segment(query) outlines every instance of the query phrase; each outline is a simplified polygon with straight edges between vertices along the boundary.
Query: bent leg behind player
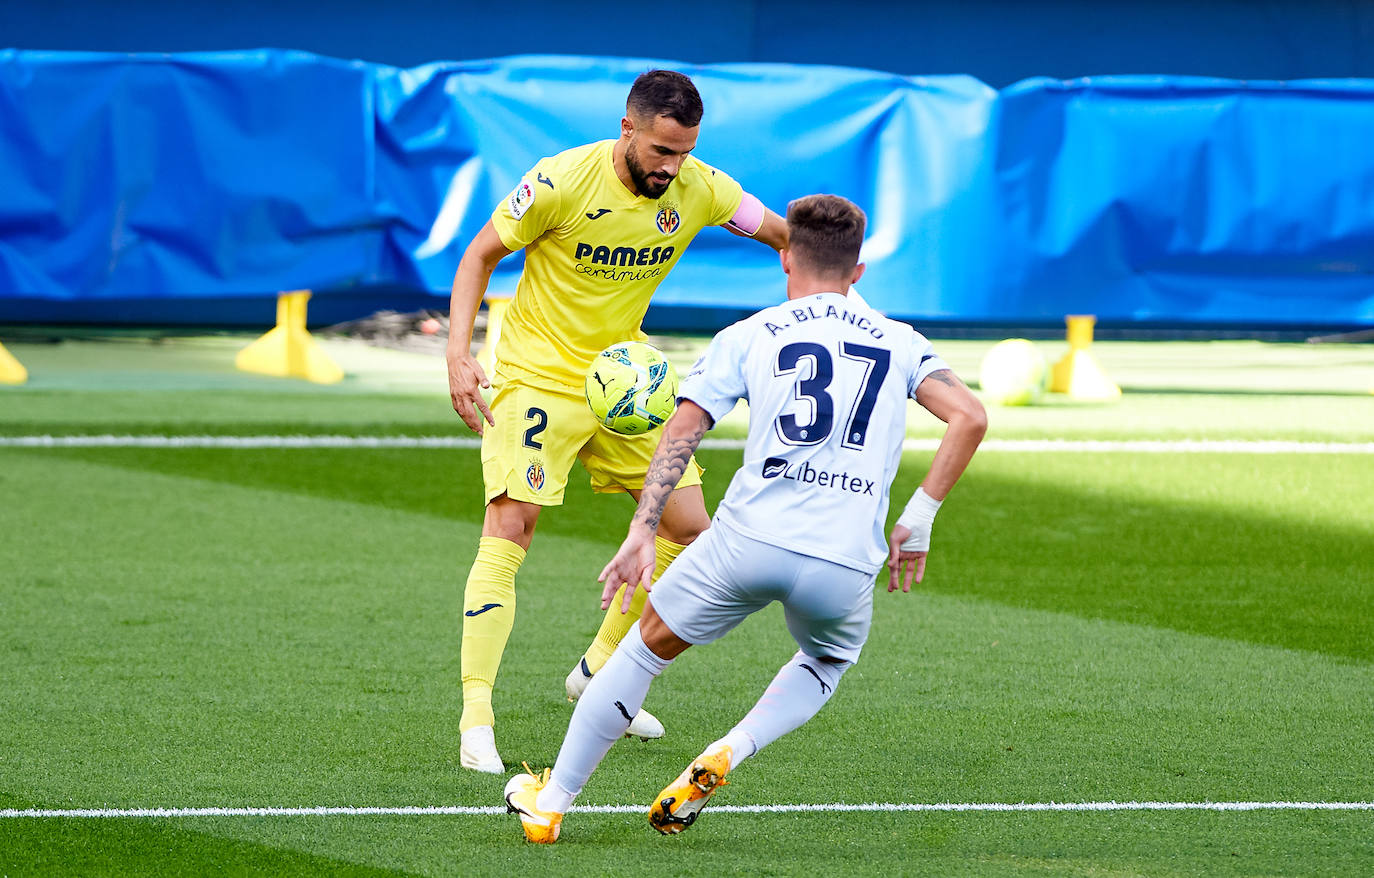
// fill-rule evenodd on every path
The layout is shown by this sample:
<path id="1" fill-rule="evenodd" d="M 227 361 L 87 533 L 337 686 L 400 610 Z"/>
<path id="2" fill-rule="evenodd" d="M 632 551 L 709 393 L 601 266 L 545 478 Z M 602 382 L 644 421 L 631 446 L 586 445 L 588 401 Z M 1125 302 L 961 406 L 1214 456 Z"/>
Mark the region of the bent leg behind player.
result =
<path id="1" fill-rule="evenodd" d="M 772 741 L 807 722 L 829 700 L 845 670 L 856 660 L 869 631 L 872 603 L 872 575 L 742 537 L 717 525 L 687 549 L 654 590 L 641 622 L 632 628 L 605 667 L 592 679 L 577 706 L 552 773 L 541 779 L 529 774 L 516 775 L 505 788 L 508 807 L 519 813 L 528 839 L 547 843 L 558 835 L 543 828 L 560 820 L 643 699 L 653 679 L 686 647 L 719 639 L 749 615 L 777 599 L 785 605 L 789 627 L 801 649 L 779 672 L 760 700 L 739 724 L 713 743 L 656 798 L 648 816 L 653 827 L 668 835 L 686 829 L 732 770 Z"/>
<path id="2" fill-rule="evenodd" d="M 586 444 L 578 458 L 590 474 L 594 491 L 604 493 L 625 492 L 638 502 L 645 474 L 659 440 L 659 431 L 628 437 L 601 430 Z M 664 508 L 655 539 L 656 560 L 650 581 L 657 582 L 674 559 L 709 526 L 701 485 L 702 469 L 693 457 Z M 592 643 L 565 678 L 565 688 L 568 700 L 577 701 L 591 679 L 604 665 L 643 610 L 647 594 L 637 590 L 628 611 L 621 611 L 622 592 L 617 592 Z M 636 714 L 626 735 L 644 739 L 660 737 L 664 732 L 662 725 L 648 713 Z"/>
<path id="3" fill-rule="evenodd" d="M 580 460 L 590 473 L 594 489 L 601 492 L 627 491 L 626 485 L 639 486 L 652 453 L 656 436 L 622 437 L 603 430 L 591 415 L 582 393 L 569 388 L 565 393 L 500 374 L 491 407 L 497 421 L 484 432 L 481 452 L 487 508 L 479 548 L 465 585 L 460 662 L 464 705 L 460 723 L 460 764 L 465 768 L 492 773 L 505 772 L 495 741 L 493 699 L 495 679 L 515 619 L 515 579 L 531 543 L 541 508 L 562 503 L 573 460 Z M 636 717 L 632 734 L 645 738 L 662 736 L 663 725 L 649 713 Z M 626 620 L 616 611 L 615 625 L 627 628 L 639 614 Z M 700 467 L 693 467 L 690 484 L 700 485 Z M 700 520 L 706 520 L 698 486 L 696 490 Z M 673 533 L 689 533 L 686 523 Z M 688 515 L 678 515 L 684 521 L 694 520 Z M 670 546 L 663 556 L 675 554 Z"/>

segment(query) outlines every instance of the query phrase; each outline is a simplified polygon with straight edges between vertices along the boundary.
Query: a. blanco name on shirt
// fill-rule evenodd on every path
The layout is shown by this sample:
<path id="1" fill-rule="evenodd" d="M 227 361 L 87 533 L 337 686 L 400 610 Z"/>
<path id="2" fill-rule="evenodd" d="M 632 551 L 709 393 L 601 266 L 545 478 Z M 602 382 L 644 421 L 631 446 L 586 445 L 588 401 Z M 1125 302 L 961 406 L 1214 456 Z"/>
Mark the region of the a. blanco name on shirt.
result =
<path id="1" fill-rule="evenodd" d="M 883 330 L 866 316 L 830 305 L 826 305 L 823 311 L 814 304 L 809 304 L 803 307 L 789 309 L 794 322 L 782 325 L 765 321 L 765 327 L 773 336 L 795 325 L 814 319 L 834 319 L 842 321 L 870 334 L 874 339 L 883 338 Z"/>

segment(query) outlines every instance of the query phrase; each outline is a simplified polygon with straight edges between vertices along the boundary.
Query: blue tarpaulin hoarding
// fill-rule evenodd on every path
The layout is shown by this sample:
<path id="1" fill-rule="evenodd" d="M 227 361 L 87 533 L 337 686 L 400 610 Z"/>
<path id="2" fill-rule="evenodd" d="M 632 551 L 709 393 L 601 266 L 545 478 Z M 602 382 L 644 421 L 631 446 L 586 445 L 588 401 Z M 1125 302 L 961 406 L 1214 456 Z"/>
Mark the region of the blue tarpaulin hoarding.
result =
<path id="1" fill-rule="evenodd" d="M 863 295 L 888 313 L 920 320 L 1054 323 L 1068 313 L 1094 313 L 1105 323 L 1364 325 L 1374 320 L 1374 81 L 1261 82 L 1140 76 L 1025 81 L 998 92 L 969 77 L 908 77 L 849 68 L 758 64 L 695 66 L 648 60 L 533 56 L 399 68 L 286 51 L 141 55 L 0 51 L 0 321 L 188 320 L 200 311 L 233 322 L 234 306 L 290 289 L 315 289 L 313 308 L 335 296 L 367 309 L 388 308 L 404 290 L 444 297 L 463 248 L 524 171 L 540 157 L 592 140 L 615 137 L 630 81 L 650 65 L 683 69 L 698 82 L 707 110 L 696 154 L 732 174 L 776 211 L 810 191 L 836 192 L 856 200 L 870 215 Z M 770 250 L 708 229 L 660 289 L 655 307 L 736 311 L 771 304 L 781 295 L 782 276 Z M 493 280 L 493 289 L 512 290 L 520 259 L 512 257 Z M 261 323 L 260 308 L 242 319 Z"/>

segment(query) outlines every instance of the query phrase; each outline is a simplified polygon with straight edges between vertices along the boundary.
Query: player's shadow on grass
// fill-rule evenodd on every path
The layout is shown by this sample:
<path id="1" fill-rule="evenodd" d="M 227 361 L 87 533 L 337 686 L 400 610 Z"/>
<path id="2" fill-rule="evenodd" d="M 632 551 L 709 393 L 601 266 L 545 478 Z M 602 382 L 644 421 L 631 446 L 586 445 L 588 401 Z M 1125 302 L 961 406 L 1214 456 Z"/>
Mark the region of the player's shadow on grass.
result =
<path id="1" fill-rule="evenodd" d="M 941 511 L 924 591 L 970 595 L 1011 605 L 1129 622 L 1369 661 L 1374 658 L 1374 539 L 1355 509 L 1349 529 L 1283 520 L 1280 496 L 1262 516 L 1239 505 L 1232 511 L 1142 497 L 1130 487 L 1136 479 L 1211 478 L 1224 494 L 1227 480 L 1254 480 L 1279 458 L 1214 457 L 1216 471 L 1193 472 L 1195 456 L 1108 458 L 1126 469 L 1092 459 L 1103 475 L 1078 486 L 1006 475 L 995 466 L 973 467 L 958 487 L 958 496 Z M 96 448 L 34 450 L 46 460 L 63 458 L 451 518 L 469 525 L 474 548 L 482 515 L 480 459 L 475 451 L 392 449 L 263 450 Z M 593 578 L 618 545 L 633 508 L 627 497 L 592 494 L 582 470 L 574 468 L 563 506 L 545 510 L 539 532 L 601 543 L 603 557 L 576 559 L 577 576 Z M 740 460 L 740 452 L 707 450 L 697 456 L 712 474 L 706 483 L 707 507 L 713 510 Z M 1287 468 L 1318 486 L 1342 479 L 1339 460 L 1305 455 Z M 897 484 L 913 485 L 928 461 L 909 459 Z M 1358 490 L 1345 488 L 1358 503 Z"/>
<path id="2" fill-rule="evenodd" d="M 384 878 L 412 874 L 341 861 L 296 850 L 278 848 L 186 828 L 186 821 L 145 818 L 6 818 L 0 837 L 0 863 L 9 875 L 225 875 L 327 875 Z M 28 808 L 8 796 L 0 796 L 0 803 L 13 808 Z"/>

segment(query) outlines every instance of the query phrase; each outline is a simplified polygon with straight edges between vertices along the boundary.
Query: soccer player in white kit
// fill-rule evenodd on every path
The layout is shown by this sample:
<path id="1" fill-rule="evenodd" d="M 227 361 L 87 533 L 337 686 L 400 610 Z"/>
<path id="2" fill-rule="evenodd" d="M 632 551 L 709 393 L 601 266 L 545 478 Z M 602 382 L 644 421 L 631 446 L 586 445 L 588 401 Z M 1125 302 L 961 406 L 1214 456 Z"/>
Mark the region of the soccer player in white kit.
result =
<path id="1" fill-rule="evenodd" d="M 686 829 L 731 769 L 818 713 L 859 655 L 870 628 L 875 574 L 887 563 L 890 592 L 922 580 L 935 511 L 966 468 L 987 428 L 983 406 L 912 327 L 880 315 L 848 289 L 864 272 L 858 259 L 865 226 L 864 212 L 838 195 L 812 195 L 788 205 L 789 247 L 780 253 L 789 299 L 721 331 L 681 383 L 678 408 L 663 429 L 627 538 L 601 575 L 604 610 L 623 583 L 626 607 L 637 584 L 648 591 L 655 562 L 654 533 L 668 497 L 706 431 L 741 399 L 749 401 L 750 425 L 743 459 L 707 531 L 680 555 L 653 587 L 643 614 L 581 696 L 552 772 L 516 774 L 506 786 L 506 800 L 531 842 L 556 842 L 563 816 L 613 742 L 623 735 L 653 680 L 688 646 L 717 640 L 754 612 L 778 600 L 799 650 L 779 672 L 758 702 L 732 730 L 706 748 L 652 803 L 648 821 L 666 835 Z M 885 540 L 889 489 L 900 462 L 909 397 L 946 422 L 947 428 L 924 479 Z"/>

